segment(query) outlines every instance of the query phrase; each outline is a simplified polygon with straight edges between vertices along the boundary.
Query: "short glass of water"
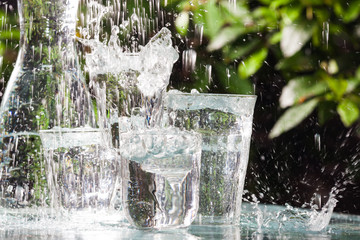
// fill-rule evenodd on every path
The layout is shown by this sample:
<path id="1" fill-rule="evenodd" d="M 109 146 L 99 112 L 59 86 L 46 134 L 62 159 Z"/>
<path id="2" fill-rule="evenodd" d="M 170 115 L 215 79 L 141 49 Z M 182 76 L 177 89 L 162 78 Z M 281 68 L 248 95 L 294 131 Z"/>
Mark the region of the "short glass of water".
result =
<path id="1" fill-rule="evenodd" d="M 110 148 L 106 142 L 110 140 L 106 133 L 98 129 L 84 127 L 72 129 L 58 128 L 40 131 L 40 135 L 44 149 L 46 174 L 52 206 L 70 210 L 89 209 L 105 209 L 109 207 L 113 198 L 114 190 L 118 181 L 119 154 L 115 150 Z"/>
<path id="2" fill-rule="evenodd" d="M 127 219 L 134 225 L 141 228 L 162 228 L 185 227 L 190 225 L 195 218 L 198 210 L 199 187 L 200 175 L 201 143 L 201 136 L 196 133 L 192 133 L 188 131 L 181 131 L 176 128 L 150 128 L 120 133 L 119 137 L 122 166 L 121 172 L 122 182 L 123 206 Z"/>

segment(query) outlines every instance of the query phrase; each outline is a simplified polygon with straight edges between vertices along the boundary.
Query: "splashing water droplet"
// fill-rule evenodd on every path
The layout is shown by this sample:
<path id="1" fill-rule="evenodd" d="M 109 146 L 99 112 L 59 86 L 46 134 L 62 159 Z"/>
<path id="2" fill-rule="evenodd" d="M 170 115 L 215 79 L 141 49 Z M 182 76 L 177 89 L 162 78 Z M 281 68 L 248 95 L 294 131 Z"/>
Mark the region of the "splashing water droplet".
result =
<path id="1" fill-rule="evenodd" d="M 328 49 L 329 35 L 329 22 L 324 22 L 323 25 L 323 29 L 322 34 L 323 42 L 326 46 L 326 49 Z"/>
<path id="2" fill-rule="evenodd" d="M 314 140 L 316 149 L 319 151 L 321 151 L 321 138 L 320 133 L 319 135 L 318 133 L 314 135 Z"/>
<path id="3" fill-rule="evenodd" d="M 212 79 L 213 81 L 212 76 L 212 66 L 210 65 L 206 65 L 205 68 L 205 77 L 208 81 L 209 86 L 210 85 L 212 84 Z"/>
<path id="4" fill-rule="evenodd" d="M 189 50 L 185 50 L 182 55 L 182 60 L 183 68 L 186 73 L 190 73 L 194 71 L 195 70 L 197 54 L 195 50 L 191 49 L 187 49 Z"/>

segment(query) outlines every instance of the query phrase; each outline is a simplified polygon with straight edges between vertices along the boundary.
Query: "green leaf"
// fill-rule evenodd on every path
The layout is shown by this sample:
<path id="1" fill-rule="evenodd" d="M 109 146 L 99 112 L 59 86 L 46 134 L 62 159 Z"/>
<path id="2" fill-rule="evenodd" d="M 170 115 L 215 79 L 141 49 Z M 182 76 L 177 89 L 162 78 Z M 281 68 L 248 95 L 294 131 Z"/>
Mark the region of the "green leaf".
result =
<path id="1" fill-rule="evenodd" d="M 350 78 L 352 79 L 347 79 L 347 86 L 346 93 L 350 93 L 354 91 L 355 91 L 355 90 L 360 84 L 360 78 Z"/>
<path id="2" fill-rule="evenodd" d="M 20 31 L 16 30 L 11 30 L 13 31 L 3 31 L 1 32 L 0 30 L 0 40 L 14 40 L 18 41 L 20 38 Z"/>
<path id="3" fill-rule="evenodd" d="M 278 24 L 277 16 L 276 15 L 276 11 L 274 11 L 270 9 L 267 7 L 258 7 L 252 12 L 254 17 L 256 18 L 256 24 L 259 25 L 263 25 L 267 27 L 270 27 L 277 28 Z"/>
<path id="4" fill-rule="evenodd" d="M 349 1 L 349 6 L 348 4 L 346 11 L 345 9 L 345 14 L 343 15 L 343 19 L 345 23 L 348 23 L 357 19 L 360 13 L 360 0 L 351 0 L 353 1 Z"/>
<path id="5" fill-rule="evenodd" d="M 231 60 L 239 59 L 239 58 L 244 56 L 248 54 L 256 48 L 261 42 L 261 40 L 259 39 L 254 39 L 250 41 L 245 41 L 247 42 L 243 45 L 244 44 L 239 44 L 234 47 L 227 45 L 229 46 L 224 47 L 224 55 Z"/>
<path id="6" fill-rule="evenodd" d="M 239 94 L 253 94 L 253 87 L 251 82 L 247 79 L 240 79 L 236 73 L 236 69 L 234 67 L 225 65 L 226 64 L 219 63 L 215 65 L 215 69 L 217 77 L 219 80 L 221 84 L 228 93 Z"/>
<path id="7" fill-rule="evenodd" d="M 324 4 L 324 0 L 302 0 L 300 1 L 303 5 L 310 6 L 322 5 Z"/>
<path id="8" fill-rule="evenodd" d="M 273 34 L 272 34 L 269 39 L 269 43 L 273 45 L 278 44 L 281 40 L 282 36 L 282 32 L 277 32 Z"/>
<path id="9" fill-rule="evenodd" d="M 293 0 L 275 0 L 271 2 L 270 7 L 272 9 L 276 9 L 281 6 L 290 4 Z"/>
<path id="10" fill-rule="evenodd" d="M 223 21 L 227 24 L 232 24 L 230 25 L 236 24 L 240 24 L 244 25 L 246 23 L 251 23 L 252 21 L 252 17 L 249 10 L 248 9 L 248 5 L 242 2 L 237 1 L 236 7 L 234 7 L 234 4 L 227 1 L 220 1 L 220 7 L 219 11 L 221 11 L 221 14 L 223 18 Z"/>
<path id="11" fill-rule="evenodd" d="M 268 49 L 267 48 L 263 48 L 253 54 L 245 60 L 241 62 L 238 69 L 238 73 L 241 79 L 245 79 L 249 77 L 255 73 L 260 69 L 263 64 L 263 63 L 266 58 L 268 53 Z"/>
<path id="12" fill-rule="evenodd" d="M 205 14 L 207 10 L 206 10 L 204 5 L 201 5 L 193 11 L 193 15 L 192 18 L 194 22 L 194 23 L 199 25 L 204 26 L 204 33 L 206 36 L 210 36 L 209 35 L 207 31 L 206 20 Z"/>
<path id="13" fill-rule="evenodd" d="M 341 4 L 341 3 L 336 1 L 334 4 L 334 11 L 337 16 L 342 18 L 344 13 L 344 10 Z"/>
<path id="14" fill-rule="evenodd" d="M 223 23 L 223 19 L 220 10 L 219 12 L 219 8 L 216 3 L 216 0 L 209 0 L 207 4 L 205 6 L 205 26 L 204 30 L 205 34 L 211 38 L 214 38 L 218 33 L 221 28 Z"/>
<path id="15" fill-rule="evenodd" d="M 341 79 L 327 78 L 327 83 L 329 87 L 336 96 L 338 99 L 342 97 L 346 92 L 347 91 L 348 83 L 346 80 Z"/>
<path id="16" fill-rule="evenodd" d="M 303 120 L 311 114 L 316 107 L 319 101 L 318 99 L 313 99 L 311 100 L 306 102 L 300 105 L 295 105 L 297 106 L 292 107 L 285 112 L 276 123 L 272 129 L 269 135 L 270 138 L 274 138 L 277 137 L 283 133 L 293 128 L 303 121 Z"/>
<path id="17" fill-rule="evenodd" d="M 282 38 L 280 43 L 280 47 L 282 52 L 285 57 L 290 57 L 299 51 L 306 43 L 310 38 L 311 37 L 313 32 L 313 28 L 304 24 L 300 24 L 296 25 L 295 24 L 291 24 L 286 26 L 285 26 L 282 31 Z"/>
<path id="18" fill-rule="evenodd" d="M 296 103 L 301 103 L 308 99 L 312 97 L 317 96 L 326 92 L 328 88 L 325 81 L 320 81 L 318 76 L 307 76 L 305 77 L 301 77 L 290 80 L 286 86 L 282 89 L 282 93 L 279 100 L 280 102 L 280 107 L 285 108 L 293 105 Z"/>
<path id="19" fill-rule="evenodd" d="M 294 4 L 290 7 L 285 7 L 281 9 L 281 14 L 283 19 L 286 19 L 286 21 L 293 22 L 299 18 L 300 18 L 302 13 L 303 13 L 303 5 L 298 4 Z"/>
<path id="20" fill-rule="evenodd" d="M 359 117 L 360 113 L 359 109 L 356 103 L 353 101 L 349 99 L 343 99 L 340 103 L 337 108 L 337 111 L 340 116 L 341 120 L 346 127 L 348 127 L 352 125 Z"/>
<path id="21" fill-rule="evenodd" d="M 188 33 L 187 32 L 189 24 L 189 13 L 186 11 L 182 11 L 177 17 L 175 21 L 175 24 L 177 32 L 181 35 L 184 36 Z"/>
<path id="22" fill-rule="evenodd" d="M 301 53 L 303 52 L 298 52 L 298 53 L 288 58 L 283 58 L 279 60 L 278 64 L 275 65 L 276 69 L 280 70 L 284 70 L 298 72 L 306 72 L 313 71 L 316 66 L 317 68 L 317 58 L 314 53 L 312 56 L 307 56 L 303 54 Z"/>
<path id="23" fill-rule="evenodd" d="M 237 38 L 238 38 L 238 36 L 245 32 L 245 28 L 244 27 L 236 26 L 229 26 L 231 27 L 227 27 L 221 30 L 217 36 L 213 38 L 207 48 L 208 51 L 212 51 L 217 50 L 228 44 Z"/>

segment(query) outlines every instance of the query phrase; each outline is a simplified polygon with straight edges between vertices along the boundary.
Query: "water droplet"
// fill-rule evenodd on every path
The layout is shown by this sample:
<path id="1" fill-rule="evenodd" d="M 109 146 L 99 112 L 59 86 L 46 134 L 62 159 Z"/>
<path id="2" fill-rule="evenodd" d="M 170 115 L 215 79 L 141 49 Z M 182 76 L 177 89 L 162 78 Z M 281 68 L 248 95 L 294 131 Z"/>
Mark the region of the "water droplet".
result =
<path id="1" fill-rule="evenodd" d="M 320 134 L 316 133 L 314 136 L 314 140 L 316 149 L 319 151 L 321 151 L 321 138 Z"/>

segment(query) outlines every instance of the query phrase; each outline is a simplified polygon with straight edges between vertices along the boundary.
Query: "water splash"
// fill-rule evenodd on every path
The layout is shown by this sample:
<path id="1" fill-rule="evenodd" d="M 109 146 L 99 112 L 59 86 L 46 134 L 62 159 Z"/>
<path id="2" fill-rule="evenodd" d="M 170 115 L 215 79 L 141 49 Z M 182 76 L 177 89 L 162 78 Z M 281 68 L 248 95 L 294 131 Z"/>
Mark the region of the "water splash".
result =
<path id="1" fill-rule="evenodd" d="M 332 217 L 333 211 L 336 206 L 337 201 L 336 197 L 339 192 L 335 187 L 330 192 L 328 202 L 322 207 L 318 206 L 320 205 L 316 195 L 315 196 L 310 204 L 310 209 L 293 207 L 287 203 L 285 208 L 278 206 L 278 211 L 268 211 L 267 206 L 261 205 L 257 197 L 253 194 L 247 199 L 243 200 L 250 203 L 247 207 L 252 206 L 250 207 L 252 214 L 250 215 L 242 215 L 241 220 L 243 224 L 248 224 L 253 226 L 257 233 L 265 232 L 269 230 L 285 231 L 289 230 L 319 232 L 324 231 L 328 226 Z"/>
<path id="2" fill-rule="evenodd" d="M 307 223 L 308 229 L 311 231 L 321 231 L 327 227 L 329 225 L 332 215 L 334 209 L 338 200 L 335 199 L 335 193 L 333 193 L 337 190 L 335 188 L 331 190 L 330 196 L 328 201 L 321 209 L 321 211 L 317 211 L 313 210 L 310 215 L 310 217 Z"/>

